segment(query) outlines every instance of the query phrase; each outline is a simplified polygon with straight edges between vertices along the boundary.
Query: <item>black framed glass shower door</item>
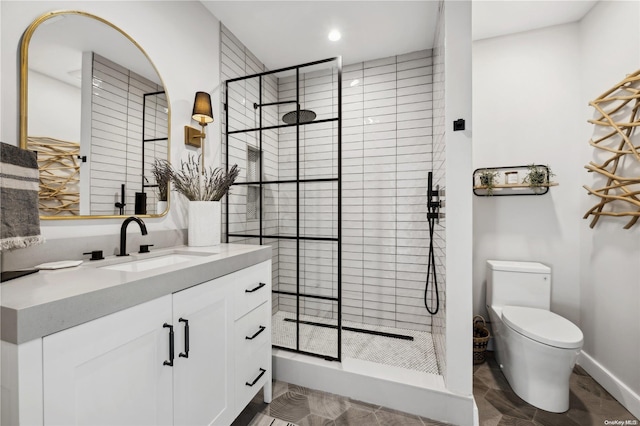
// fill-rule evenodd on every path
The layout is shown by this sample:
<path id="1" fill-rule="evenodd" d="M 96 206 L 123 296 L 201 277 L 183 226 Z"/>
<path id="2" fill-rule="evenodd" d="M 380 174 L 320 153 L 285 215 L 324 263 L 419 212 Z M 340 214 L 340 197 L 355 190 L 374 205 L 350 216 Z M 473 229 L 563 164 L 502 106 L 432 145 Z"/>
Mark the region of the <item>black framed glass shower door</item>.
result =
<path id="1" fill-rule="evenodd" d="M 273 347 L 332 360 L 341 360 L 342 300 L 341 264 L 342 238 L 342 155 L 341 151 L 342 135 L 342 59 L 338 57 L 226 80 L 224 89 L 225 131 L 224 159 L 227 169 L 234 163 L 244 170 L 225 201 L 225 233 L 227 241 L 271 245 L 274 255 L 272 311 L 273 315 Z"/>

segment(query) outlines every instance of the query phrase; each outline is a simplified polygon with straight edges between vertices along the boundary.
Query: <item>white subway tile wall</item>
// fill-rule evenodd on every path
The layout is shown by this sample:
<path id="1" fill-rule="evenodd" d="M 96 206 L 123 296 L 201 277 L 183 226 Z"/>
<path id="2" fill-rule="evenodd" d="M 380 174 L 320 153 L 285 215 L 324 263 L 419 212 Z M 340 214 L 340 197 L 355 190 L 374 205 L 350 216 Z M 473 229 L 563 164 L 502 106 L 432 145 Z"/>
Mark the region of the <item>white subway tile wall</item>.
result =
<path id="1" fill-rule="evenodd" d="M 84 170 L 89 169 L 90 179 L 90 215 L 108 215 L 119 214 L 119 210 L 115 207 L 115 203 L 120 201 L 121 183 L 125 184 L 125 205 L 124 214 L 134 214 L 135 202 L 135 193 L 143 191 L 143 173 L 149 185 L 155 183 L 150 172 L 151 166 L 155 158 L 168 159 L 167 140 L 145 143 L 144 170 L 142 155 L 143 125 L 145 139 L 166 138 L 168 134 L 168 103 L 165 95 L 148 96 L 145 105 L 145 120 L 143 124 L 143 94 L 164 90 L 161 86 L 97 54 L 93 54 L 93 67 L 91 129 L 91 148 L 89 162 L 83 165 Z M 147 213 L 156 213 L 157 191 L 147 188 Z"/>
<path id="2" fill-rule="evenodd" d="M 429 236 L 426 214 L 427 172 L 434 170 L 436 183 L 444 188 L 444 146 L 434 153 L 434 76 L 432 50 L 422 51 L 344 66 L 342 78 L 342 188 L 342 308 L 344 320 L 392 327 L 431 331 L 439 319 L 444 320 L 444 221 L 436 229 L 436 252 L 442 311 L 434 318 L 426 312 L 424 301 Z M 296 127 L 282 129 L 270 140 L 264 160 L 278 179 L 293 179 L 299 166 L 301 178 L 337 177 L 337 124 L 329 122 L 300 126 L 300 164 L 296 165 Z M 300 241 L 300 259 L 296 259 L 296 240 L 279 240 L 274 272 L 279 290 L 296 291 L 296 272 L 299 268 L 301 293 L 337 297 L 337 243 L 322 241 Z M 333 182 L 301 184 L 300 234 L 310 236 L 337 237 L 337 184 Z M 311 72 L 301 72 L 299 88 L 300 108 L 314 111 L 317 115 L 316 121 L 337 116 L 337 71 L 333 69 L 316 69 Z M 296 205 L 295 184 L 274 185 L 268 212 L 273 221 L 264 225 L 276 233 L 296 236 Z M 258 127 L 246 87 L 229 93 L 230 129 Z M 264 69 L 247 69 L 238 59 L 246 49 L 223 27 L 223 72 L 236 65 L 236 72 L 223 75 L 224 79 L 256 73 Z M 336 319 L 337 303 L 301 297 L 300 314 L 329 319 Z M 245 194 L 235 191 L 236 200 L 231 196 L 230 229 L 245 232 Z M 277 89 L 268 102 L 292 100 L 296 97 L 295 75 L 279 77 L 274 83 Z M 230 163 L 243 158 L 248 135 L 230 136 Z M 296 312 L 295 296 L 282 295 L 274 297 L 274 311 Z M 273 119 L 269 125 L 280 123 L 278 118 L 295 109 L 295 104 L 285 104 L 277 108 L 265 108 L 263 113 Z M 224 62 L 233 60 L 225 50 L 225 42 L 235 45 L 234 65 L 224 66 Z M 438 155 L 438 168 L 434 167 L 434 155 Z"/>
<path id="3" fill-rule="evenodd" d="M 267 185 L 263 186 L 262 211 L 260 213 L 259 186 L 236 185 L 232 187 L 227 197 L 229 205 L 229 233 L 259 235 L 261 214 L 263 221 L 263 235 L 276 235 L 278 231 L 278 201 L 280 190 L 277 185 Z M 257 180 L 261 161 L 264 180 L 277 180 L 279 167 L 278 136 L 274 130 L 262 131 L 262 158 L 256 158 L 255 154 L 260 142 L 258 132 L 229 134 L 229 166 L 236 164 L 240 167 L 241 171 L 237 182 L 252 182 Z M 229 131 L 257 128 L 260 124 L 260 110 L 254 108 L 254 103 L 259 103 L 259 78 L 253 78 L 230 83 L 228 89 Z M 259 73 L 266 71 L 265 67 L 225 26 L 221 24 L 221 77 L 222 81 Z M 279 248 L 282 244 L 276 239 L 263 239 L 263 243 L 272 246 L 272 286 L 274 290 L 279 289 Z M 273 75 L 262 78 L 262 103 L 277 102 L 277 80 Z M 262 108 L 262 126 L 271 126 L 277 124 L 278 119 L 273 109 Z M 225 136 L 226 126 L 226 114 L 222 114 L 221 126 L 222 136 L 222 159 L 224 167 L 226 152 Z M 242 238 L 230 237 L 229 242 L 249 244 L 259 244 L 259 238 Z M 278 310 L 278 297 L 272 297 L 272 309 L 274 313 Z M 227 217 L 223 213 L 222 232 L 225 236 Z M 225 94 L 223 85 L 221 93 L 221 103 L 224 108 Z"/>
<path id="4" fill-rule="evenodd" d="M 426 212 L 427 172 L 432 169 L 433 93 L 431 49 L 345 66 L 343 70 L 343 312 L 344 320 L 417 330 L 430 330 L 432 319 L 424 307 L 424 291 L 429 240 Z"/>
<path id="5" fill-rule="evenodd" d="M 296 162 L 296 127 L 279 129 L 280 179 L 295 179 L 297 167 L 301 179 L 337 178 L 337 161 L 338 155 L 337 122 L 322 122 L 299 127 L 299 148 L 300 162 Z M 337 298 L 337 243 L 330 241 L 300 241 L 300 258 L 297 262 L 295 241 L 281 242 L 288 247 L 280 253 L 280 285 L 287 291 L 296 291 L 297 282 L 296 269 L 299 268 L 300 293 Z M 295 101 L 297 92 L 300 102 L 300 109 L 313 111 L 316 115 L 315 121 L 337 117 L 337 94 L 338 74 L 333 62 L 327 65 L 300 69 L 299 88 L 296 88 L 296 75 L 282 76 L 278 79 L 278 101 Z M 337 182 L 309 182 L 300 184 L 300 210 L 299 231 L 301 236 L 337 238 Z M 296 197 L 295 184 L 283 186 L 279 202 L 279 233 L 296 236 Z M 327 319 L 337 319 L 337 301 L 301 297 L 300 302 L 300 314 Z M 296 312 L 296 298 L 280 294 L 280 311 Z M 280 117 L 296 109 L 296 103 L 281 104 L 277 110 Z M 337 356 L 337 333 L 331 347 L 325 350 L 333 356 Z"/>

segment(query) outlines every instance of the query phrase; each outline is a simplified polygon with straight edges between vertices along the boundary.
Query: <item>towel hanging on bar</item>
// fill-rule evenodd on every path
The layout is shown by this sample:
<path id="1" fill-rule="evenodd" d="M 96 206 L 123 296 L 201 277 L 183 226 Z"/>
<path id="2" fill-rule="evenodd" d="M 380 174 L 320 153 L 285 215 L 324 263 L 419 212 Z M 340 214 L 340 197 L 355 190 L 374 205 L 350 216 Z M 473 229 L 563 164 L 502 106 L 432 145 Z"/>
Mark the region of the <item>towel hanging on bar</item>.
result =
<path id="1" fill-rule="evenodd" d="M 40 225 L 38 201 L 39 183 L 39 173 L 36 153 L 21 149 L 15 146 L 0 142 L 0 250 L 10 250 L 18 248 L 24 248 L 43 243 L 45 239 L 40 234 Z"/>

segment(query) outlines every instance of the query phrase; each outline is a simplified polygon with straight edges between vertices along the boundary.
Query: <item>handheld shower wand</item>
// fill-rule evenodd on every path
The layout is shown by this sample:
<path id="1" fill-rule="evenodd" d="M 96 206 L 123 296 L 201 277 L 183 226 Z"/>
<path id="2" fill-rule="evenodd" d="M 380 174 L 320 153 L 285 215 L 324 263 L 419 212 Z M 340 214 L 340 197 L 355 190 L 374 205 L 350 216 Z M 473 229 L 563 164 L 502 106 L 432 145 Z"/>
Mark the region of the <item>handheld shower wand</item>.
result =
<path id="1" fill-rule="evenodd" d="M 434 236 L 435 224 L 439 217 L 439 211 L 441 204 L 439 197 L 439 190 L 438 186 L 434 192 L 433 187 L 433 173 L 428 171 L 427 204 L 427 219 L 429 230 L 429 235 L 430 239 L 429 244 L 428 262 L 424 296 L 424 301 L 425 307 L 430 314 L 435 315 L 439 309 L 439 299 L 434 249 Z M 430 309 L 428 301 L 428 293 L 430 278 L 432 276 L 433 288 L 433 292 L 435 295 L 435 307 Z M 433 295 L 432 302 L 433 304 Z"/>

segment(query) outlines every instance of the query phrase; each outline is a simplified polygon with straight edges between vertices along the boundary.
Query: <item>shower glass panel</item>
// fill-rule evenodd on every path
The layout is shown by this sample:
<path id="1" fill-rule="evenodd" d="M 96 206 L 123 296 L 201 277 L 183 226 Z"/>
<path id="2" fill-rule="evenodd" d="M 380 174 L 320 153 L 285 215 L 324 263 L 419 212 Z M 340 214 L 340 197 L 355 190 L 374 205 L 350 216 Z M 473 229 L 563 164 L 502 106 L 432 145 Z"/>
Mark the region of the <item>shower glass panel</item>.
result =
<path id="1" fill-rule="evenodd" d="M 434 171 L 434 182 L 445 188 L 443 142 L 437 135 L 442 121 L 437 56 L 429 49 L 341 67 L 334 60 L 263 73 L 264 67 L 243 47 L 229 48 L 230 39 L 226 39 L 221 57 L 225 76 L 229 133 L 222 151 L 228 165 L 238 164 L 244 172 L 228 198 L 229 242 L 270 245 L 273 249 L 273 343 L 278 347 L 343 361 L 364 361 L 408 369 L 424 374 L 442 374 L 444 367 L 445 296 L 444 241 L 445 221 L 442 217 L 433 234 L 440 309 L 434 316 L 425 309 L 425 285 L 431 238 L 427 221 L 428 171 Z M 429 284 L 426 299 L 433 308 L 435 289 Z"/>
<path id="2" fill-rule="evenodd" d="M 272 303 L 274 347 L 334 360 L 341 360 L 341 116 L 341 58 L 331 59 L 232 79 L 225 81 L 225 162 L 227 167 L 237 163 L 242 172 L 228 195 L 225 210 L 225 230 L 228 242 L 268 245 L 272 247 L 273 272 L 272 277 L 273 288 Z"/>

